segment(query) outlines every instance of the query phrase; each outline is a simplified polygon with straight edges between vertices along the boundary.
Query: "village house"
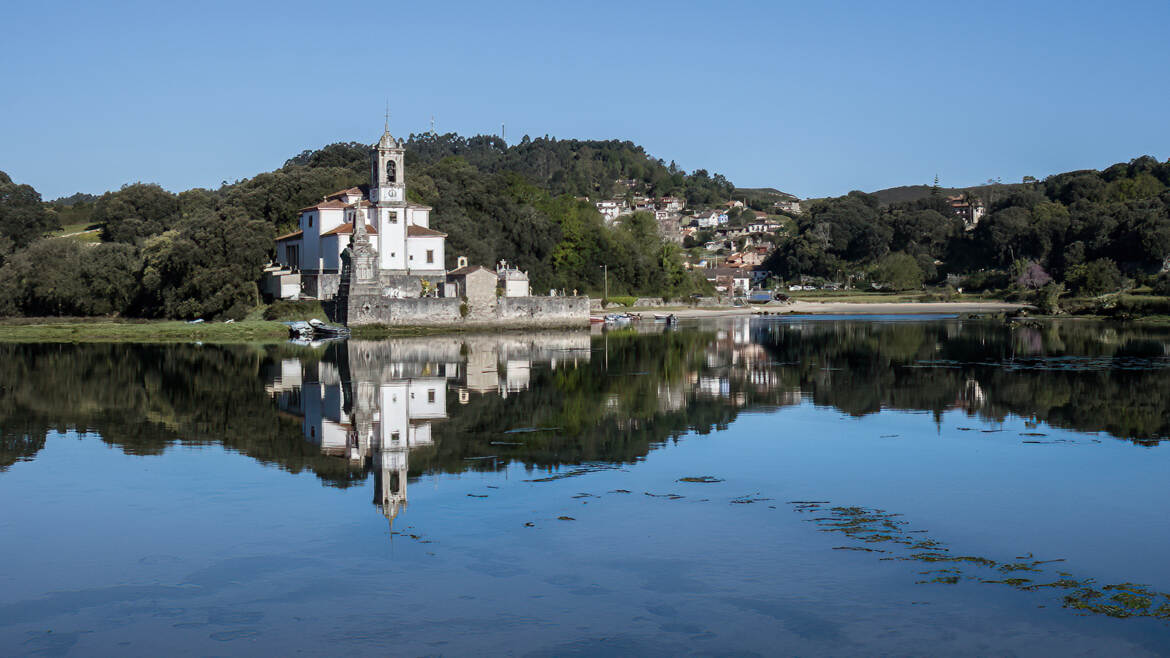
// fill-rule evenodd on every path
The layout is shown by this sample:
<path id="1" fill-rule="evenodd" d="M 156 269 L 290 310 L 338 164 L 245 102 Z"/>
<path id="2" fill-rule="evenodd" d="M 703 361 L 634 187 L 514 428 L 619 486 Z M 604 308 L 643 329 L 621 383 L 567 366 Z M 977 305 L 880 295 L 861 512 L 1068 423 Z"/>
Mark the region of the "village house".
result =
<path id="1" fill-rule="evenodd" d="M 760 266 L 766 258 L 769 250 L 765 247 L 759 247 L 746 250 L 740 253 L 741 259 L 742 267 L 754 268 Z"/>
<path id="2" fill-rule="evenodd" d="M 655 211 L 655 217 L 659 232 L 662 238 L 674 242 L 682 244 L 683 236 L 680 227 L 681 215 L 672 212 L 661 210 Z"/>
<path id="3" fill-rule="evenodd" d="M 750 288 L 751 282 L 751 274 L 741 269 L 725 267 L 721 268 L 710 268 L 704 271 L 705 276 L 713 285 L 718 292 L 739 296 L 745 295 Z"/>
<path id="4" fill-rule="evenodd" d="M 966 195 L 957 195 L 953 196 L 948 196 L 946 200 L 953 212 L 962 219 L 965 231 L 973 231 L 981 220 L 985 213 L 985 209 L 981 201 L 976 198 L 969 197 Z"/>
<path id="5" fill-rule="evenodd" d="M 681 212 L 686 206 L 686 199 L 678 197 L 668 196 L 659 199 L 658 204 L 659 208 L 671 212 Z"/>
<path id="6" fill-rule="evenodd" d="M 599 201 L 595 204 L 598 211 L 602 216 L 604 221 L 607 225 L 613 224 L 621 214 L 626 205 L 624 200 L 605 200 Z"/>
<path id="7" fill-rule="evenodd" d="M 710 228 L 721 225 L 727 224 L 728 220 L 727 213 L 714 210 L 697 213 L 694 217 L 696 225 L 700 228 Z"/>
<path id="8" fill-rule="evenodd" d="M 773 207 L 779 211 L 788 214 L 793 215 L 801 213 L 801 202 L 795 197 L 791 197 L 789 196 L 773 202 Z"/>

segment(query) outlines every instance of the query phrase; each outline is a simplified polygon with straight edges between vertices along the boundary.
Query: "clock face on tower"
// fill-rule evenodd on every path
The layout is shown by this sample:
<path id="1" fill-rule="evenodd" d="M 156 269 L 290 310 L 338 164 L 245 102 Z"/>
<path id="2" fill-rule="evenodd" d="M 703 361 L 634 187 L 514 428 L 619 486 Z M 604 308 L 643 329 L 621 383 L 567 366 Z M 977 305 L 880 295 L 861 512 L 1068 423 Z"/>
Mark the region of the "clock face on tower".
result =
<path id="1" fill-rule="evenodd" d="M 392 187 L 380 188 L 380 201 L 398 201 L 398 192 L 397 188 Z"/>

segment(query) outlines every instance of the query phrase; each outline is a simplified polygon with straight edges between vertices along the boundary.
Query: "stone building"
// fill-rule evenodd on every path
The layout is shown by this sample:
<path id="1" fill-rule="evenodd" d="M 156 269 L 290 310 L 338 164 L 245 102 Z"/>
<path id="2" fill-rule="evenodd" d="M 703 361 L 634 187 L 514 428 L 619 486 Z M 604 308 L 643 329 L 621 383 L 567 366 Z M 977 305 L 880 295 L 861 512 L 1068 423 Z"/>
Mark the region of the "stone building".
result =
<path id="1" fill-rule="evenodd" d="M 487 268 L 480 266 L 467 266 L 465 261 L 461 258 L 461 267 L 447 273 L 447 281 L 455 287 L 453 294 L 467 301 L 470 308 L 479 309 L 485 309 L 495 305 L 497 298 L 498 278 L 496 274 Z"/>

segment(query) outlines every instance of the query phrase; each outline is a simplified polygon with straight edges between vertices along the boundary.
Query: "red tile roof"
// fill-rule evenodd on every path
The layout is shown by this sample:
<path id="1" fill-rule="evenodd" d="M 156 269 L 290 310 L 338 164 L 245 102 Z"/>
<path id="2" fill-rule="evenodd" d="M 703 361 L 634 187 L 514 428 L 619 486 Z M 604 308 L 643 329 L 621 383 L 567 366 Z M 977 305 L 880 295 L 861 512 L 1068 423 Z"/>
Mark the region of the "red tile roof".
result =
<path id="1" fill-rule="evenodd" d="M 343 223 L 343 224 L 325 233 L 321 234 L 321 238 L 332 235 L 348 235 L 353 233 L 354 229 L 354 225 L 351 223 Z M 368 234 L 377 234 L 376 228 L 368 224 L 366 226 L 366 230 Z"/>
<path id="2" fill-rule="evenodd" d="M 446 237 L 446 234 L 439 231 L 412 224 L 407 227 L 407 237 Z"/>
<path id="3" fill-rule="evenodd" d="M 293 232 L 276 238 L 276 242 L 302 237 L 304 231 L 298 230 Z"/>
<path id="4" fill-rule="evenodd" d="M 330 200 L 337 199 L 343 196 L 352 195 L 362 196 L 362 192 L 360 188 L 356 187 L 352 187 L 345 190 L 339 191 L 327 196 L 326 199 Z"/>

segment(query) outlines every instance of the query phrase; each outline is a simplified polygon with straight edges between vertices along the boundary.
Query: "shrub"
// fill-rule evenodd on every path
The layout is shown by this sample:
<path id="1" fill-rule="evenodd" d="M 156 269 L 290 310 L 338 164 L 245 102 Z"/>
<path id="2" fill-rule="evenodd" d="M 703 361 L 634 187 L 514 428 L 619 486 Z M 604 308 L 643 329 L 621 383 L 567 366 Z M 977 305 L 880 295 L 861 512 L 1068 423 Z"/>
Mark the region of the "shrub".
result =
<path id="1" fill-rule="evenodd" d="M 323 319 L 326 315 L 323 308 L 318 300 L 278 300 L 267 307 L 263 313 L 264 320 L 277 321 L 305 320 L 313 318 Z"/>
<path id="2" fill-rule="evenodd" d="M 615 304 L 629 307 L 633 305 L 636 299 L 634 296 L 611 296 L 606 301 L 607 306 Z"/>
<path id="3" fill-rule="evenodd" d="M 1088 263 L 1070 267 L 1066 275 L 1067 283 L 1080 294 L 1097 295 L 1107 292 L 1118 290 L 1122 284 L 1121 274 L 1116 264 L 1111 259 L 1101 258 Z"/>
<path id="4" fill-rule="evenodd" d="M 1162 296 L 1170 296 L 1170 272 L 1161 272 L 1156 278 L 1152 284 L 1153 293 Z"/>

